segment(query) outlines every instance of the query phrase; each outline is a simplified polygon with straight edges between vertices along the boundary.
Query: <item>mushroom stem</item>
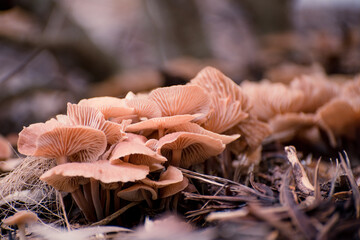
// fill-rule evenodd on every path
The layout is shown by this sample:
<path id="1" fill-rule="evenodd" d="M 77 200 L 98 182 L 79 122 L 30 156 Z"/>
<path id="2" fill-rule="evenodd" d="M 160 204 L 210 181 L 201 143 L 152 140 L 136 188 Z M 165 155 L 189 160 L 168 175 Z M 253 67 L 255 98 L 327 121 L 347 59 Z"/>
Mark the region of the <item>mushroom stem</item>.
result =
<path id="1" fill-rule="evenodd" d="M 96 220 L 88 205 L 88 204 L 81 190 L 78 188 L 73 192 L 71 193 L 72 197 L 76 203 L 77 205 L 84 214 L 86 219 L 90 222 L 94 222 Z"/>
<path id="2" fill-rule="evenodd" d="M 182 151 L 182 149 L 173 149 L 172 154 L 172 158 L 171 165 L 178 167 L 180 166 L 181 157 Z"/>
<path id="3" fill-rule="evenodd" d="M 86 183 L 88 184 L 83 185 L 83 189 L 84 195 L 86 200 L 90 206 L 92 212 L 94 212 L 95 211 L 93 202 L 91 192 L 91 187 L 90 183 Z"/>
<path id="4" fill-rule="evenodd" d="M 25 225 L 26 224 L 18 224 L 19 234 L 19 239 L 22 240 L 26 240 Z"/>
<path id="5" fill-rule="evenodd" d="M 130 155 L 128 155 L 123 158 L 124 162 L 127 162 L 125 163 L 129 162 L 129 159 Z"/>
<path id="6" fill-rule="evenodd" d="M 150 209 L 151 207 L 152 209 L 152 203 L 149 197 L 146 193 L 144 189 L 140 189 L 142 195 L 146 201 Z"/>
<path id="7" fill-rule="evenodd" d="M 158 139 L 159 139 L 164 136 L 164 128 L 159 128 L 158 131 Z"/>
<path id="8" fill-rule="evenodd" d="M 97 219 L 99 220 L 103 219 L 103 211 L 100 200 L 99 195 L 99 181 L 92 178 L 90 180 L 91 188 L 91 192 L 92 198 L 96 213 Z"/>
<path id="9" fill-rule="evenodd" d="M 59 165 L 64 164 L 68 162 L 67 160 L 67 156 L 59 156 L 61 157 L 57 157 L 56 160 L 56 164 Z"/>
<path id="10" fill-rule="evenodd" d="M 110 193 L 110 189 L 106 189 L 106 197 L 105 212 L 105 216 L 109 216 L 110 214 L 110 199 L 111 201 L 110 196 L 111 198 Z"/>
<path id="11" fill-rule="evenodd" d="M 120 199 L 117 195 L 118 192 L 121 191 L 122 185 L 121 185 L 115 190 L 114 191 L 114 207 L 115 211 L 118 211 L 120 208 Z"/>

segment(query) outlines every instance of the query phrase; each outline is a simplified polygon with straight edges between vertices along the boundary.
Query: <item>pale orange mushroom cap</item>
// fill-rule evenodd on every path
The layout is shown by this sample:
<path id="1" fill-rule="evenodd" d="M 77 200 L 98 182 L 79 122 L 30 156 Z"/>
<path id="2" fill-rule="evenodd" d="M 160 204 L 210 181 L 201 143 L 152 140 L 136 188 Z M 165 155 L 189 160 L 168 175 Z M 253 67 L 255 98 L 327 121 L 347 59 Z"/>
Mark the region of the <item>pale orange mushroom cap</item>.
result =
<path id="1" fill-rule="evenodd" d="M 248 113 L 251 106 L 248 98 L 240 86 L 224 75 L 223 73 L 216 69 L 211 67 L 207 67 L 200 71 L 195 78 L 191 80 L 190 85 L 197 85 L 205 89 L 210 94 L 211 100 L 211 106 L 213 109 L 210 113 L 207 120 L 203 125 L 204 128 L 217 133 L 222 133 L 231 128 L 248 117 Z"/>
<path id="2" fill-rule="evenodd" d="M 185 176 L 181 182 L 180 182 L 169 185 L 160 189 L 159 190 L 159 197 L 161 198 L 165 198 L 174 195 L 179 192 L 185 189 L 189 184 L 189 182 L 187 178 Z"/>
<path id="3" fill-rule="evenodd" d="M 141 180 L 141 182 L 156 189 L 158 188 L 162 188 L 172 184 L 178 183 L 182 181 L 184 177 L 181 171 L 175 167 L 171 166 L 168 166 L 167 170 L 162 173 L 157 181 L 151 180 L 148 178 Z"/>
<path id="4" fill-rule="evenodd" d="M 174 132 L 181 132 L 179 131 L 196 133 L 200 134 L 207 135 L 216 139 L 220 139 L 224 144 L 228 144 L 234 141 L 240 137 L 240 134 L 226 135 L 219 134 L 205 129 L 197 124 L 189 122 L 190 123 L 186 123 L 179 125 L 173 127 L 168 130 L 167 133 Z"/>
<path id="5" fill-rule="evenodd" d="M 301 90 L 297 89 L 292 89 L 281 83 L 271 83 L 264 81 L 259 83 L 255 83 L 246 81 L 241 84 L 243 89 L 249 97 L 253 106 L 250 113 L 259 119 L 263 121 L 267 121 L 273 117 L 278 114 L 282 114 L 290 112 L 296 112 L 300 111 L 303 105 L 304 99 L 304 94 Z"/>
<path id="6" fill-rule="evenodd" d="M 117 196 L 128 201 L 141 201 L 145 199 L 144 194 L 146 194 L 151 197 L 152 200 L 156 200 L 158 197 L 156 190 L 151 187 L 144 184 L 138 183 L 130 187 L 120 191 L 117 194 Z"/>
<path id="7" fill-rule="evenodd" d="M 149 168 L 146 166 L 136 165 L 128 163 L 119 163 L 115 165 L 106 160 L 100 160 L 90 163 L 68 163 L 59 165 L 49 170 L 43 174 L 40 178 L 41 180 L 46 182 L 50 185 L 59 190 L 64 190 L 64 186 L 62 182 L 67 179 L 75 178 L 76 180 L 77 177 L 90 179 L 91 178 L 98 180 L 103 183 L 126 182 L 135 182 L 133 181 L 144 179 L 149 172 Z"/>
<path id="8" fill-rule="evenodd" d="M 204 161 L 211 156 L 215 156 L 221 153 L 225 148 L 225 144 L 223 144 L 221 140 L 205 135 L 201 134 L 185 132 L 176 132 L 174 133 L 168 134 L 163 137 L 158 141 L 157 146 L 157 152 L 162 155 L 166 156 L 174 162 L 174 161 L 169 155 L 173 154 L 174 150 L 178 151 L 181 150 L 181 156 L 179 166 L 186 168 L 192 165 L 200 163 Z"/>
<path id="9" fill-rule="evenodd" d="M 32 223 L 37 222 L 39 219 L 37 215 L 33 212 L 24 210 L 22 211 L 20 211 L 9 217 L 5 219 L 3 219 L 3 223 L 6 225 L 20 225 Z"/>
<path id="10" fill-rule="evenodd" d="M 121 117 L 122 116 L 134 115 L 134 109 L 127 106 L 124 99 L 122 99 L 114 97 L 93 97 L 95 98 L 84 99 L 79 102 L 78 105 L 83 106 L 87 106 L 95 108 L 101 111 L 105 118 L 105 119 Z"/>
<path id="11" fill-rule="evenodd" d="M 11 157 L 12 153 L 12 149 L 10 144 L 4 137 L 0 136 L 0 159 L 6 159 Z"/>
<path id="12" fill-rule="evenodd" d="M 81 126 L 66 126 L 59 124 L 57 124 L 55 119 L 55 124 L 53 121 L 44 123 L 33 124 L 28 127 L 23 129 L 19 134 L 18 147 L 19 152 L 26 155 L 35 156 L 40 156 L 50 158 L 55 158 L 63 156 L 68 156 L 70 161 L 94 161 L 106 150 L 106 138 L 104 132 L 89 127 Z"/>
<path id="13" fill-rule="evenodd" d="M 169 116 L 189 114 L 197 114 L 199 113 L 203 115 L 203 117 L 207 116 L 210 110 L 210 104 L 211 102 L 209 96 L 205 91 L 205 90 L 198 86 L 182 85 L 175 85 L 177 86 L 165 87 L 156 89 L 149 93 L 149 99 L 155 102 L 159 106 L 164 117 Z"/>
<path id="14" fill-rule="evenodd" d="M 146 119 L 161 117 L 162 114 L 160 109 L 158 105 L 147 97 L 139 97 L 135 96 L 134 98 L 128 99 L 125 100 L 127 105 L 132 108 L 133 108 L 135 113 L 140 119 L 143 118 L 148 118 Z"/>
<path id="15" fill-rule="evenodd" d="M 182 115 L 177 115 L 173 116 L 165 117 L 154 118 L 143 121 L 129 125 L 126 127 L 126 131 L 133 132 L 135 132 L 147 129 L 158 129 L 162 128 L 165 129 L 173 127 L 184 123 L 189 122 L 199 117 L 199 114 L 189 115 L 190 114 L 186 114 Z"/>

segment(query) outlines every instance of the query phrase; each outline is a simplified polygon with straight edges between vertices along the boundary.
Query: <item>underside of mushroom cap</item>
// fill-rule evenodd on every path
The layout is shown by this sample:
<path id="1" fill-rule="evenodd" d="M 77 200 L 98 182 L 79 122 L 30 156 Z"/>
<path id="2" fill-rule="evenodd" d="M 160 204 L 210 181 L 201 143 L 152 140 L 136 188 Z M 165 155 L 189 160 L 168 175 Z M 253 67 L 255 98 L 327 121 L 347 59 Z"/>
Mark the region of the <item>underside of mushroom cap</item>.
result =
<path id="1" fill-rule="evenodd" d="M 171 159 L 171 152 L 174 150 L 181 150 L 181 157 L 179 166 L 182 167 L 187 168 L 192 165 L 200 163 L 204 161 L 208 158 L 220 154 L 225 148 L 225 144 L 223 144 L 221 140 L 205 135 L 201 134 L 185 132 L 178 132 L 174 133 L 168 134 L 158 140 L 157 147 L 157 152 L 162 155 L 167 157 L 167 159 Z"/>
<path id="2" fill-rule="evenodd" d="M 210 105 L 211 101 L 208 95 L 205 90 L 198 86 L 182 85 L 175 85 L 177 86 L 165 87 L 156 89 L 152 91 L 149 95 L 149 99 L 155 102 L 160 107 L 163 117 L 169 116 L 189 114 L 196 114 L 200 113 L 205 117 L 210 110 Z"/>
<path id="3" fill-rule="evenodd" d="M 158 196 L 157 192 L 151 187 L 144 184 L 138 183 L 130 187 L 120 191 L 117 194 L 117 196 L 128 201 L 141 201 L 145 199 L 144 193 L 145 194 L 147 194 L 152 200 L 156 200 Z"/>
<path id="4" fill-rule="evenodd" d="M 153 188 L 162 188 L 172 184 L 178 183 L 182 181 L 184 177 L 181 171 L 175 167 L 171 166 L 168 166 L 167 170 L 162 173 L 161 174 L 159 180 L 155 181 L 148 178 L 141 180 L 141 182 Z"/>
<path id="5" fill-rule="evenodd" d="M 100 160 L 90 163 L 68 163 L 59 165 L 49 170 L 40 177 L 41 180 L 54 183 L 54 179 L 61 182 L 62 178 L 77 177 L 90 179 L 90 178 L 98 180 L 104 183 L 127 182 L 135 182 L 133 181 L 144 179 L 149 172 L 149 168 L 146 166 L 136 165 L 122 162 L 115 165 L 106 160 Z"/>
<path id="6" fill-rule="evenodd" d="M 70 161 L 94 161 L 106 150 L 106 139 L 105 135 L 102 131 L 94 129 L 90 127 L 80 126 L 64 126 L 58 125 L 54 128 L 51 124 L 46 127 L 47 123 L 41 123 L 39 124 L 33 124 L 26 128 L 19 134 L 18 149 L 21 153 L 32 156 L 40 156 L 50 158 L 56 158 L 62 156 L 68 156 Z M 38 131 L 40 127 L 42 131 Z M 47 128 L 51 130 L 45 131 Z"/>

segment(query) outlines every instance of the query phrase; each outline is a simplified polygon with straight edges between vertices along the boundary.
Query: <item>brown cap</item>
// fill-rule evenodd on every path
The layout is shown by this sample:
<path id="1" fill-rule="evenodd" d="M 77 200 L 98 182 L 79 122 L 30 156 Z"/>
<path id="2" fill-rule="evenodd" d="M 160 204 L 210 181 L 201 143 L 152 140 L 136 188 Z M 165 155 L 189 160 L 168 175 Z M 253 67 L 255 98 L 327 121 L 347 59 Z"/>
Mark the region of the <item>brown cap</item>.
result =
<path id="1" fill-rule="evenodd" d="M 168 159 L 173 159 L 170 163 L 176 166 L 179 164 L 178 166 L 186 168 L 192 165 L 200 163 L 204 161 L 211 156 L 215 156 L 221 153 L 225 148 L 225 144 L 223 144 L 221 140 L 213 138 L 209 136 L 201 134 L 185 132 L 177 132 L 168 134 L 160 139 L 157 145 L 157 151 L 158 153 L 168 157 Z M 169 156 L 172 151 L 173 156 L 175 151 L 181 151 L 181 155 L 180 159 L 174 159 Z M 177 161 L 181 161 L 178 164 Z"/>
<path id="2" fill-rule="evenodd" d="M 141 182 L 155 189 L 162 188 L 172 184 L 178 183 L 182 181 L 183 179 L 183 175 L 181 171 L 175 167 L 171 166 L 169 166 L 166 171 L 165 171 L 162 173 L 161 174 L 158 181 L 151 180 L 148 178 L 141 180 Z"/>
<path id="3" fill-rule="evenodd" d="M 24 210 L 16 213 L 14 215 L 7 218 L 3 220 L 3 223 L 6 225 L 20 225 L 32 223 L 37 222 L 39 219 L 36 214 L 30 211 L 26 211 Z"/>
<path id="4" fill-rule="evenodd" d="M 173 195 L 183 190 L 188 186 L 189 182 L 187 178 L 185 177 L 182 178 L 184 179 L 180 182 L 169 185 L 160 189 L 159 190 L 159 197 L 161 198 L 165 198 Z"/>

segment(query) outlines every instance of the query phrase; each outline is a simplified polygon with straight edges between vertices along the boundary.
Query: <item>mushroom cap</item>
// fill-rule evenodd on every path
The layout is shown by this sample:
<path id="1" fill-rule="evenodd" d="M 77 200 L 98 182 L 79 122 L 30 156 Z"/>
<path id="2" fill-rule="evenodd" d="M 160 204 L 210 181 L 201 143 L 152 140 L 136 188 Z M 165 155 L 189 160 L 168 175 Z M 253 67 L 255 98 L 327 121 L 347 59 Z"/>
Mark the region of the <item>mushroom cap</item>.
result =
<path id="1" fill-rule="evenodd" d="M 294 79 L 290 84 L 290 89 L 296 89 L 300 90 L 304 93 L 304 97 L 300 111 L 306 112 L 311 113 L 309 112 L 314 112 L 320 107 L 330 100 L 338 94 L 338 88 L 335 83 L 327 80 L 325 78 L 318 75 L 316 76 L 307 76 L 305 75 Z"/>
<path id="2" fill-rule="evenodd" d="M 106 137 L 103 132 L 90 127 L 82 126 L 66 126 L 52 122 L 50 122 L 33 124 L 21 131 L 19 135 L 18 145 L 18 149 L 20 153 L 33 156 L 41 156 L 49 158 L 54 158 L 62 156 L 70 156 L 69 161 L 94 161 L 106 150 Z"/>
<path id="3" fill-rule="evenodd" d="M 133 181 L 144 179 L 149 172 L 149 168 L 146 166 L 136 165 L 128 163 L 121 162 L 115 165 L 106 160 L 100 160 L 90 163 L 68 163 L 59 165 L 49 170 L 43 174 L 40 178 L 43 181 L 47 182 L 48 184 L 61 191 L 65 191 L 65 187 L 64 187 L 62 182 L 70 181 L 70 183 L 78 178 L 84 178 L 88 179 L 92 178 L 106 184 L 120 182 L 135 182 Z"/>
<path id="4" fill-rule="evenodd" d="M 190 82 L 191 85 L 197 85 L 201 87 L 210 93 L 216 95 L 216 98 L 223 98 L 228 99 L 229 97 L 231 102 L 239 101 L 242 105 L 244 111 L 248 111 L 250 106 L 248 102 L 248 98 L 239 85 L 238 85 L 233 81 L 222 73 L 222 72 L 215 68 L 211 67 L 206 67 L 200 71 Z"/>
<path id="5" fill-rule="evenodd" d="M 199 113 L 203 115 L 203 117 L 207 116 L 210 109 L 210 99 L 208 95 L 205 90 L 198 86 L 182 85 L 175 85 L 177 86 L 165 87 L 156 89 L 150 92 L 149 99 L 155 102 L 159 106 L 164 117 L 169 116 L 189 114 L 195 114 Z"/>
<path id="6" fill-rule="evenodd" d="M 296 130 L 303 128 L 311 127 L 315 125 L 316 123 L 315 115 L 313 114 L 297 113 L 285 113 L 287 114 L 278 115 L 273 118 L 269 121 L 269 125 L 272 130 L 273 133 L 276 133 L 285 131 L 293 129 Z"/>
<path id="7" fill-rule="evenodd" d="M 228 144 L 234 141 L 240 137 L 240 134 L 226 135 L 219 134 L 205 129 L 195 123 L 187 122 L 189 123 L 186 123 L 179 125 L 173 127 L 168 130 L 167 133 L 174 132 L 181 132 L 179 131 L 196 133 L 200 134 L 207 135 L 216 139 L 220 139 L 224 144 Z"/>
<path id="8" fill-rule="evenodd" d="M 104 115 L 98 110 L 92 107 L 86 106 L 82 106 L 75 104 L 67 103 L 67 115 L 72 125 L 78 125 L 91 127 L 102 131 L 105 133 L 107 140 L 108 144 L 113 144 L 117 142 L 125 136 L 124 128 L 126 127 L 122 124 L 118 124 L 110 121 L 105 120 Z"/>
<path id="9" fill-rule="evenodd" d="M 166 171 L 165 171 L 162 173 L 161 174 L 158 181 L 151 180 L 148 178 L 141 180 L 141 182 L 156 189 L 158 188 L 162 188 L 172 184 L 178 183 L 182 181 L 184 177 L 181 171 L 175 167 L 171 166 L 169 166 Z"/>
<path id="10" fill-rule="evenodd" d="M 7 159 L 11 157 L 12 155 L 12 149 L 10 144 L 4 137 L 0 136 L 0 159 Z"/>
<path id="11" fill-rule="evenodd" d="M 167 161 L 167 159 L 146 146 L 145 143 L 139 143 L 135 141 L 122 141 L 117 144 L 113 150 L 111 155 L 110 155 L 109 159 L 111 163 L 115 164 L 123 161 L 119 158 L 122 158 L 126 156 L 130 156 L 129 161 L 130 163 L 137 164 L 147 165 L 150 166 L 155 163 L 162 163 Z"/>
<path id="12" fill-rule="evenodd" d="M 189 122 L 199 117 L 199 114 L 189 115 L 190 114 L 186 114 L 182 115 L 178 115 L 166 117 L 153 118 L 133 124 L 129 125 L 126 127 L 126 131 L 133 132 L 135 132 L 147 129 L 157 129 L 161 128 L 165 129 L 166 128 L 170 128 L 184 123 Z"/>
<path id="13" fill-rule="evenodd" d="M 120 191 L 117 194 L 117 196 L 128 201 L 141 201 L 145 199 L 141 190 L 145 190 L 145 194 L 147 194 L 152 198 L 150 199 L 156 200 L 158 196 L 157 192 L 152 188 L 151 187 L 144 184 L 138 183 L 130 187 Z"/>
<path id="14" fill-rule="evenodd" d="M 191 80 L 190 84 L 199 86 L 206 90 L 211 95 L 211 107 L 214 109 L 210 113 L 207 120 L 203 125 L 204 128 L 217 133 L 222 133 L 231 128 L 248 117 L 248 112 L 251 106 L 247 96 L 243 91 L 240 86 L 233 82 L 230 78 L 226 77 L 223 73 L 216 69 L 211 67 L 207 67 L 200 71 L 195 78 Z"/>
<path id="15" fill-rule="evenodd" d="M 158 141 L 157 146 L 157 152 L 164 156 L 168 156 L 168 159 L 171 159 L 170 154 L 173 149 L 181 149 L 182 151 L 180 163 L 180 167 L 186 168 L 192 165 L 200 163 L 204 161 L 211 156 L 215 156 L 221 153 L 225 148 L 225 144 L 223 144 L 221 140 L 205 135 L 201 134 L 185 132 L 177 132 L 168 134 L 163 137 Z"/>
<path id="16" fill-rule="evenodd" d="M 114 118 L 123 116 L 132 115 L 134 114 L 134 109 L 127 106 L 124 99 L 122 99 L 114 97 L 93 97 L 95 98 L 84 99 L 79 102 L 78 105 L 83 106 L 87 106 L 95 108 L 101 111 L 101 112 L 104 116 L 106 120 L 107 119 L 114 117 Z"/>
<path id="17" fill-rule="evenodd" d="M 292 89 L 285 85 L 281 83 L 271 83 L 264 81 L 259 83 L 255 83 L 246 81 L 242 83 L 242 88 L 248 95 L 254 108 L 250 109 L 250 113 L 259 119 L 263 121 L 267 121 L 273 117 L 278 114 L 282 114 L 290 112 L 298 112 L 302 108 L 304 99 L 304 94 L 301 90 L 297 89 Z"/>
<path id="18" fill-rule="evenodd" d="M 140 118 L 145 118 L 149 119 L 152 118 L 161 117 L 161 111 L 158 105 L 147 97 L 136 97 L 136 96 L 130 99 L 126 99 L 126 103 L 129 107 L 133 108 L 136 115 Z"/>
<path id="19" fill-rule="evenodd" d="M 183 180 L 177 183 L 172 184 L 167 186 L 160 189 L 159 190 L 159 197 L 161 198 L 165 198 L 173 195 L 183 190 L 188 186 L 189 182 L 187 178 L 185 177 L 183 177 Z"/>
<path id="20" fill-rule="evenodd" d="M 23 211 L 16 212 L 15 214 L 5 219 L 3 219 L 3 223 L 6 225 L 20 225 L 32 223 L 37 222 L 39 219 L 37 215 L 34 212 L 28 211 L 23 210 Z"/>

